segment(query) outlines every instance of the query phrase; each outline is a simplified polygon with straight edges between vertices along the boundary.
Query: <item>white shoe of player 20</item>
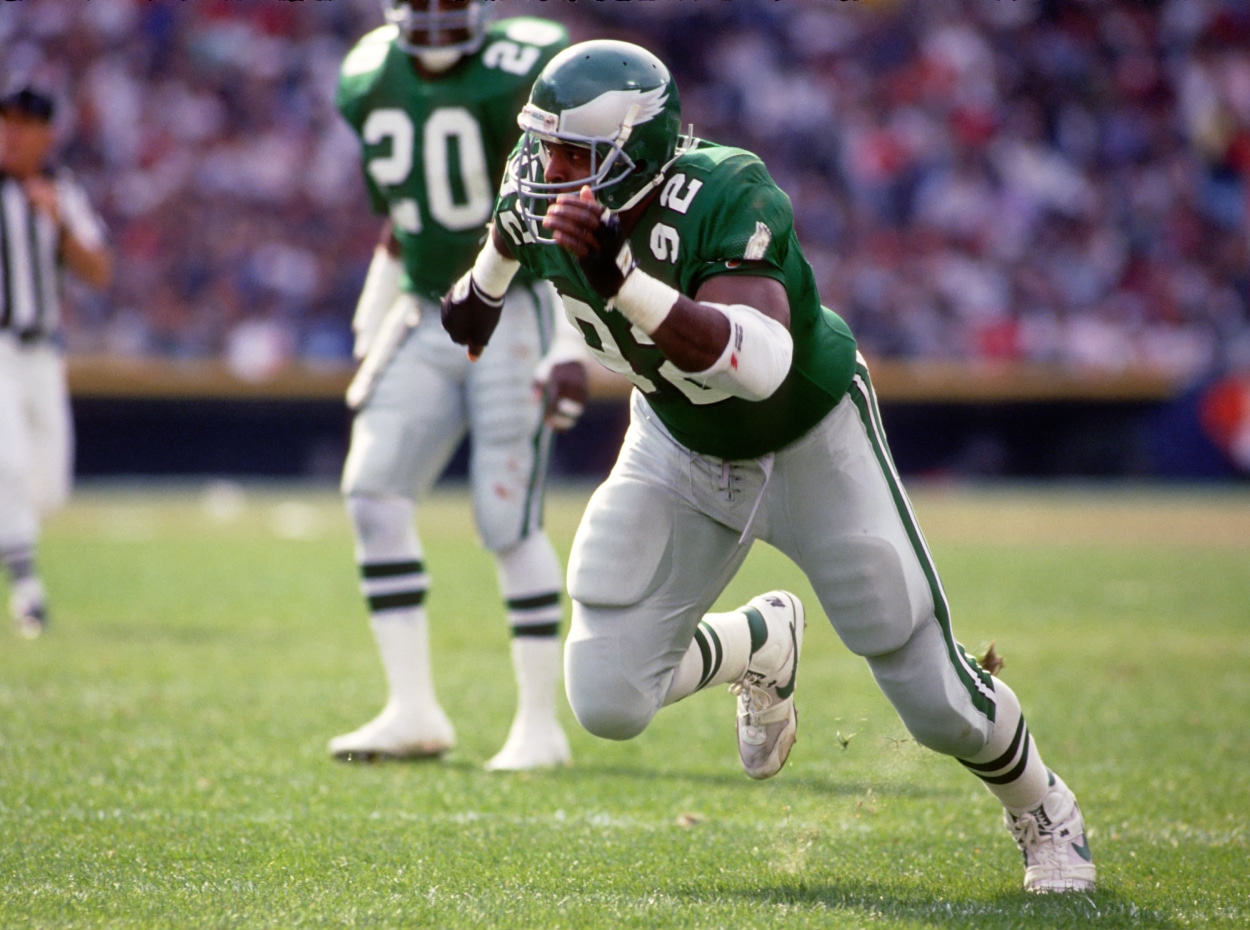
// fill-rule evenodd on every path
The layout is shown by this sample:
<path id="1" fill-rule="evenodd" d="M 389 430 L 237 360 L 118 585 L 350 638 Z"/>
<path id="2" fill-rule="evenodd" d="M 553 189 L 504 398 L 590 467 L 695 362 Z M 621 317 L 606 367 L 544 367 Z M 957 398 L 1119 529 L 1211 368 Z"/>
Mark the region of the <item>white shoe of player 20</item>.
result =
<path id="1" fill-rule="evenodd" d="M 1095 869 L 1085 834 L 1083 818 L 1074 795 L 1062 780 L 1050 772 L 1050 787 L 1041 804 L 1035 809 L 1019 814 L 1004 811 L 1004 820 L 1023 854 L 1026 867 L 1023 889 L 1037 893 L 1092 891 L 1095 887 Z"/>
<path id="2" fill-rule="evenodd" d="M 562 766 L 571 763 L 571 753 L 565 734 L 557 721 L 553 719 L 539 722 L 518 719 L 514 721 L 503 748 L 485 764 L 486 771 L 519 771 Z"/>
<path id="3" fill-rule="evenodd" d="M 744 676 L 729 687 L 738 698 L 737 732 L 740 757 L 747 774 L 756 780 L 772 777 L 782 768 L 796 739 L 797 717 L 794 701 L 794 691 L 805 623 L 804 607 L 796 596 L 786 591 L 774 591 L 753 598 L 742 610 L 757 613 L 764 621 L 767 631 L 765 642 L 753 653 Z"/>
<path id="4" fill-rule="evenodd" d="M 407 759 L 436 758 L 451 750 L 455 744 L 454 730 L 444 711 L 437 704 L 419 712 L 402 709 L 394 703 L 389 703 L 379 716 L 353 732 L 335 737 L 329 743 L 330 754 L 339 760 L 368 762 L 385 759 Z"/>

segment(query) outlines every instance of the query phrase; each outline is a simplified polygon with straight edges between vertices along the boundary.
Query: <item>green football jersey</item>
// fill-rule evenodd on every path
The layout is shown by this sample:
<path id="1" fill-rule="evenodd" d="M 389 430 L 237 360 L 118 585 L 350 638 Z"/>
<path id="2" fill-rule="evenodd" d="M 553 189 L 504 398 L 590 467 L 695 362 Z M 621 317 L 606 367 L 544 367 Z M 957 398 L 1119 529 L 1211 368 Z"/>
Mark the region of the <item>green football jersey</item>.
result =
<path id="1" fill-rule="evenodd" d="M 427 80 L 417 74 L 411 57 L 395 44 L 397 27 L 381 27 L 364 36 L 343 61 L 337 92 L 337 107 L 361 141 L 364 178 L 374 211 L 391 217 L 405 267 L 401 288 L 438 300 L 471 265 L 482 242 L 508 156 L 520 133 L 516 120 L 538 73 L 553 56 L 569 44 L 568 32 L 562 25 L 538 18 L 518 17 L 492 23 L 479 50 L 436 78 Z"/>
<path id="2" fill-rule="evenodd" d="M 704 281 L 719 275 L 747 275 L 773 278 L 785 287 L 789 301 L 794 352 L 791 370 L 778 390 L 764 401 L 747 401 L 698 382 L 670 362 L 648 337 L 602 300 L 588 285 L 574 256 L 556 245 L 535 242 L 517 210 L 515 186 L 507 183 L 496 210 L 496 222 L 512 252 L 526 270 L 552 281 L 599 362 L 630 379 L 674 437 L 693 451 L 725 459 L 755 458 L 794 442 L 828 413 L 845 394 L 854 372 L 857 346 L 848 326 L 838 315 L 821 305 L 812 270 L 795 236 L 791 201 L 770 177 L 759 158 L 744 150 L 701 142 L 670 166 L 666 179 L 630 234 L 630 247 L 642 270 L 693 298 Z"/>

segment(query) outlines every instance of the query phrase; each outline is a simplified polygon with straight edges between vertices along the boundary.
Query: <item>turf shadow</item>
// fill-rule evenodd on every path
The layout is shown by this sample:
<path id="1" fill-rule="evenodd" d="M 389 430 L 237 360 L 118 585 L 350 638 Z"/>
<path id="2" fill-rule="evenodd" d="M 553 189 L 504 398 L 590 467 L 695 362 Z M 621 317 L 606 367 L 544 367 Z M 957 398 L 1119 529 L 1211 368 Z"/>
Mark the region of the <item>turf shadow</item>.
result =
<path id="1" fill-rule="evenodd" d="M 1163 915 L 1145 912 L 1113 890 L 1059 895 L 1030 895 L 1017 887 L 982 896 L 935 896 L 924 886 L 925 878 L 896 875 L 888 882 L 857 880 L 853 878 L 809 882 L 798 876 L 778 877 L 775 882 L 728 893 L 749 901 L 753 906 L 772 905 L 809 912 L 827 911 L 857 916 L 865 922 L 904 921 L 935 927 L 992 927 L 996 930 L 1071 930 L 1092 925 L 1165 928 L 1179 927 L 1177 922 Z M 707 888 L 693 882 L 687 892 L 692 899 L 707 899 Z"/>
<path id="2" fill-rule="evenodd" d="M 744 787 L 756 789 L 798 789 L 809 793 L 835 797 L 861 797 L 869 793 L 881 796 L 924 799 L 928 798 L 949 797 L 949 792 L 918 783 L 888 782 L 873 783 L 856 780 L 844 780 L 808 774 L 801 776 L 782 774 L 765 782 L 754 782 L 742 773 L 699 771 L 614 764 L 601 765 L 590 762 L 578 761 L 572 766 L 554 771 L 563 779 L 573 781 L 612 778 L 653 781 L 658 779 L 697 786 Z"/>

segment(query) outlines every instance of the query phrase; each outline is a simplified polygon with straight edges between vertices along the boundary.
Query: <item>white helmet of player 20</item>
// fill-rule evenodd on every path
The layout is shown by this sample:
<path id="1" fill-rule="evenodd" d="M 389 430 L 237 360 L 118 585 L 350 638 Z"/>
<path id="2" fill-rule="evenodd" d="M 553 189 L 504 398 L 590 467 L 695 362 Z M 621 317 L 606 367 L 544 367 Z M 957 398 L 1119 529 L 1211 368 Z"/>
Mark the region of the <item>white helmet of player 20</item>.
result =
<path id="1" fill-rule="evenodd" d="M 429 71 L 440 72 L 452 67 L 463 56 L 475 52 L 482 44 L 490 15 L 486 0 L 381 0 L 386 21 L 398 28 L 397 46 L 414 57 Z"/>

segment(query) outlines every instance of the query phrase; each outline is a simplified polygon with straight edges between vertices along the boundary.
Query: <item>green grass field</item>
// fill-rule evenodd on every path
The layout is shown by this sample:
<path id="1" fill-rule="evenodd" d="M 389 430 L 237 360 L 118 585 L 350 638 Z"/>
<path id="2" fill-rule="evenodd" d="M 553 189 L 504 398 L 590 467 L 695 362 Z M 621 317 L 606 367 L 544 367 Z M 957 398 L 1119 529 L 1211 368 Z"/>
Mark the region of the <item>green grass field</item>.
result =
<path id="1" fill-rule="evenodd" d="M 951 601 L 958 635 L 973 652 L 995 641 L 1045 757 L 1080 794 L 1100 875 L 1100 891 L 1089 896 L 1027 897 L 1019 889 L 1023 868 L 993 799 L 958 765 L 915 746 L 869 676 L 813 608 L 799 681 L 800 738 L 785 772 L 765 784 L 745 778 L 735 756 L 732 697 L 720 688 L 665 710 L 639 739 L 616 745 L 582 733 L 564 708 L 576 764 L 550 773 L 488 774 L 480 766 L 502 743 L 512 713 L 514 690 L 491 561 L 476 547 L 463 496 L 444 491 L 423 512 L 439 692 L 457 727 L 461 745 L 445 763 L 346 765 L 328 759 L 325 741 L 373 716 L 384 699 L 380 669 L 356 588 L 350 534 L 338 498 L 327 489 L 86 489 L 49 525 L 41 553 L 55 612 L 53 630 L 36 642 L 0 630 L 0 927 L 929 928 L 1250 927 L 1250 492 L 919 487 L 914 498 Z M 771 586 L 810 591 L 795 568 L 760 546 L 722 600 L 728 608 Z M 566 489 L 549 501 L 548 527 L 564 555 L 587 490 Z"/>

